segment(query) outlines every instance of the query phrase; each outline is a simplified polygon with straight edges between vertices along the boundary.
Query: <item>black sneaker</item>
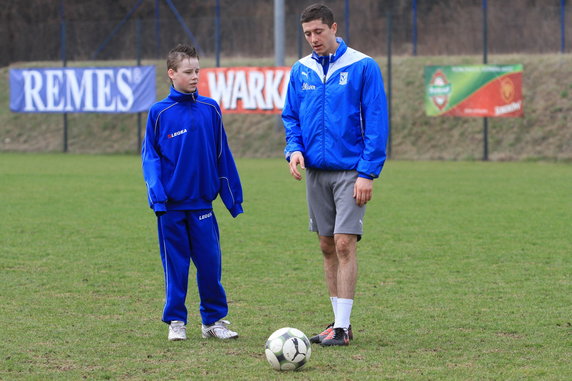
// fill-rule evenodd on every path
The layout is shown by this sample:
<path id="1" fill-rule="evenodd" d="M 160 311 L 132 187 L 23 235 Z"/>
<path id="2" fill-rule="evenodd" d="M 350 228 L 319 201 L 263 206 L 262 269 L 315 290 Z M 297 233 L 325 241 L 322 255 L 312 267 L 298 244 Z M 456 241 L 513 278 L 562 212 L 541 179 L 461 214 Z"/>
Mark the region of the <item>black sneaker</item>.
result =
<path id="1" fill-rule="evenodd" d="M 317 335 L 313 336 L 309 339 L 311 343 L 320 343 L 332 332 L 334 323 L 333 321 L 332 323 L 328 325 L 324 331 Z M 348 329 L 348 334 L 349 340 L 353 340 L 353 336 L 352 327 L 351 324 Z"/>
<path id="2" fill-rule="evenodd" d="M 311 343 L 321 343 L 324 338 L 328 336 L 333 329 L 333 327 L 334 323 L 332 323 L 328 325 L 324 331 L 317 335 L 313 336 L 309 339 Z"/>
<path id="3" fill-rule="evenodd" d="M 329 335 L 322 340 L 321 346 L 348 346 L 350 338 L 349 337 L 349 329 L 339 328 L 333 328 Z"/>

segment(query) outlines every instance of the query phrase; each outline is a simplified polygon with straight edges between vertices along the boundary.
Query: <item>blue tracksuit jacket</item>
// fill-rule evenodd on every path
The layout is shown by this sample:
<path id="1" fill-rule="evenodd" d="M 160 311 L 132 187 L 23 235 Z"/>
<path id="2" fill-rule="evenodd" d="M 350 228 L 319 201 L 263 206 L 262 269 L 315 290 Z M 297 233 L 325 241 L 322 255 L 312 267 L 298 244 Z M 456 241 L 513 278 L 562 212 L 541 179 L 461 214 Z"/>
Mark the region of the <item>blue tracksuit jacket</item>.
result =
<path id="1" fill-rule="evenodd" d="M 286 136 L 285 156 L 289 160 L 290 154 L 299 150 L 304 156 L 306 167 L 327 170 L 357 170 L 359 176 L 372 179 L 378 177 L 385 163 L 388 129 L 387 102 L 380 68 L 372 58 L 346 46 L 342 38 L 337 38 L 339 46 L 335 54 L 325 58 L 318 57 L 315 53 L 299 60 L 292 66 L 285 105 L 282 115 Z"/>
<path id="2" fill-rule="evenodd" d="M 153 105 L 149 111 L 146 133 L 142 149 L 142 162 L 144 178 L 147 186 L 149 205 L 156 212 L 172 210 L 200 210 L 212 208 L 212 202 L 220 194 L 222 201 L 234 218 L 243 211 L 241 206 L 243 199 L 241 183 L 227 140 L 223 125 L 220 107 L 213 99 L 201 96 L 197 92 L 190 94 L 180 93 L 172 87 L 169 96 Z"/>

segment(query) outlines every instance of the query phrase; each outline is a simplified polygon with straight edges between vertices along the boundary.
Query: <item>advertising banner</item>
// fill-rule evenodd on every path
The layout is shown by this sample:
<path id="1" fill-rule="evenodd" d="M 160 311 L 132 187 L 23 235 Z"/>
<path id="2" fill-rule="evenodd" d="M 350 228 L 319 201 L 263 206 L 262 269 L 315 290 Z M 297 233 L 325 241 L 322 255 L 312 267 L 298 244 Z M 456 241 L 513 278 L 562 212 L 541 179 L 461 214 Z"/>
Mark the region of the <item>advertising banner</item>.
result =
<path id="1" fill-rule="evenodd" d="M 290 67 L 233 67 L 225 68 L 201 69 L 201 79 L 199 83 L 199 94 L 216 100 L 224 113 L 251 113 L 274 114 L 281 113 L 284 106 L 290 73 Z"/>
<path id="2" fill-rule="evenodd" d="M 523 67 L 520 63 L 516 65 L 478 65 L 456 66 L 426 66 L 424 71 L 425 91 L 425 108 L 427 116 L 442 116 L 495 117 L 519 117 L 523 115 L 522 78 Z"/>
<path id="3" fill-rule="evenodd" d="M 130 113 L 145 112 L 156 101 L 155 66 L 126 66 L 124 67 L 99 67 L 69 68 L 65 67 L 45 68 L 10 69 L 10 109 L 15 112 L 46 113 Z"/>

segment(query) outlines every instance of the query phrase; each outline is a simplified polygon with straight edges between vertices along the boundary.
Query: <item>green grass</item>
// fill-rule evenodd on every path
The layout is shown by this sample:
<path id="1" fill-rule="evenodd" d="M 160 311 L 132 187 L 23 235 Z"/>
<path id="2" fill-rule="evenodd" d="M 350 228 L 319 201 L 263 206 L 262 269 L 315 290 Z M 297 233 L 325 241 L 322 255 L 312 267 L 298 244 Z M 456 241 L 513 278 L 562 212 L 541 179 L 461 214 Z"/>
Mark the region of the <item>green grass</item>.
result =
<path id="1" fill-rule="evenodd" d="M 572 236 L 572 165 L 552 163 L 388 162 L 382 178 L 375 183 L 374 200 L 368 204 L 364 238 L 359 245 L 360 276 L 352 320 L 355 338 L 349 348 L 315 348 L 305 370 L 284 375 L 271 369 L 263 356 L 264 341 L 277 327 L 294 326 L 310 336 L 331 320 L 316 237 L 307 231 L 304 184 L 292 180 L 282 159 L 242 159 L 238 161 L 245 193 L 245 214 L 234 221 L 217 200 L 216 209 L 222 233 L 224 282 L 230 301 L 230 319 L 241 336 L 237 341 L 221 342 L 200 339 L 197 292 L 191 286 L 188 302 L 190 312 L 189 341 L 168 343 L 166 326 L 160 321 L 163 299 L 163 278 L 156 239 L 155 220 L 147 206 L 139 159 L 135 156 L 103 156 L 16 154 L 0 154 L 0 308 L 0 379 L 151 379 L 206 379 L 267 380 L 271 379 L 512 380 L 568 380 L 572 378 Z"/>

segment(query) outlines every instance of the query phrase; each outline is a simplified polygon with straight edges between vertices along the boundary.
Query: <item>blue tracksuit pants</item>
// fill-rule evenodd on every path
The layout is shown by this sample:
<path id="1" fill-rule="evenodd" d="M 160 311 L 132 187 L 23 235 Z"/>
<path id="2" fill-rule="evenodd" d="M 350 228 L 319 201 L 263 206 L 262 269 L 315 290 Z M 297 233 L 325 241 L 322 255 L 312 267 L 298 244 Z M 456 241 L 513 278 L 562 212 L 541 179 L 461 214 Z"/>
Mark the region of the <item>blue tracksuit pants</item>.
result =
<path id="1" fill-rule="evenodd" d="M 191 259 L 196 268 L 196 278 L 200 299 L 200 312 L 203 325 L 211 324 L 226 316 L 228 312 L 228 307 L 225 291 L 221 283 L 221 254 L 218 225 L 213 210 L 200 210 L 198 211 L 169 211 L 165 214 L 158 217 L 158 231 L 160 251 L 165 277 L 166 300 L 162 320 L 167 323 L 177 320 L 187 323 L 187 311 L 185 303 L 187 293 L 190 263 Z"/>

